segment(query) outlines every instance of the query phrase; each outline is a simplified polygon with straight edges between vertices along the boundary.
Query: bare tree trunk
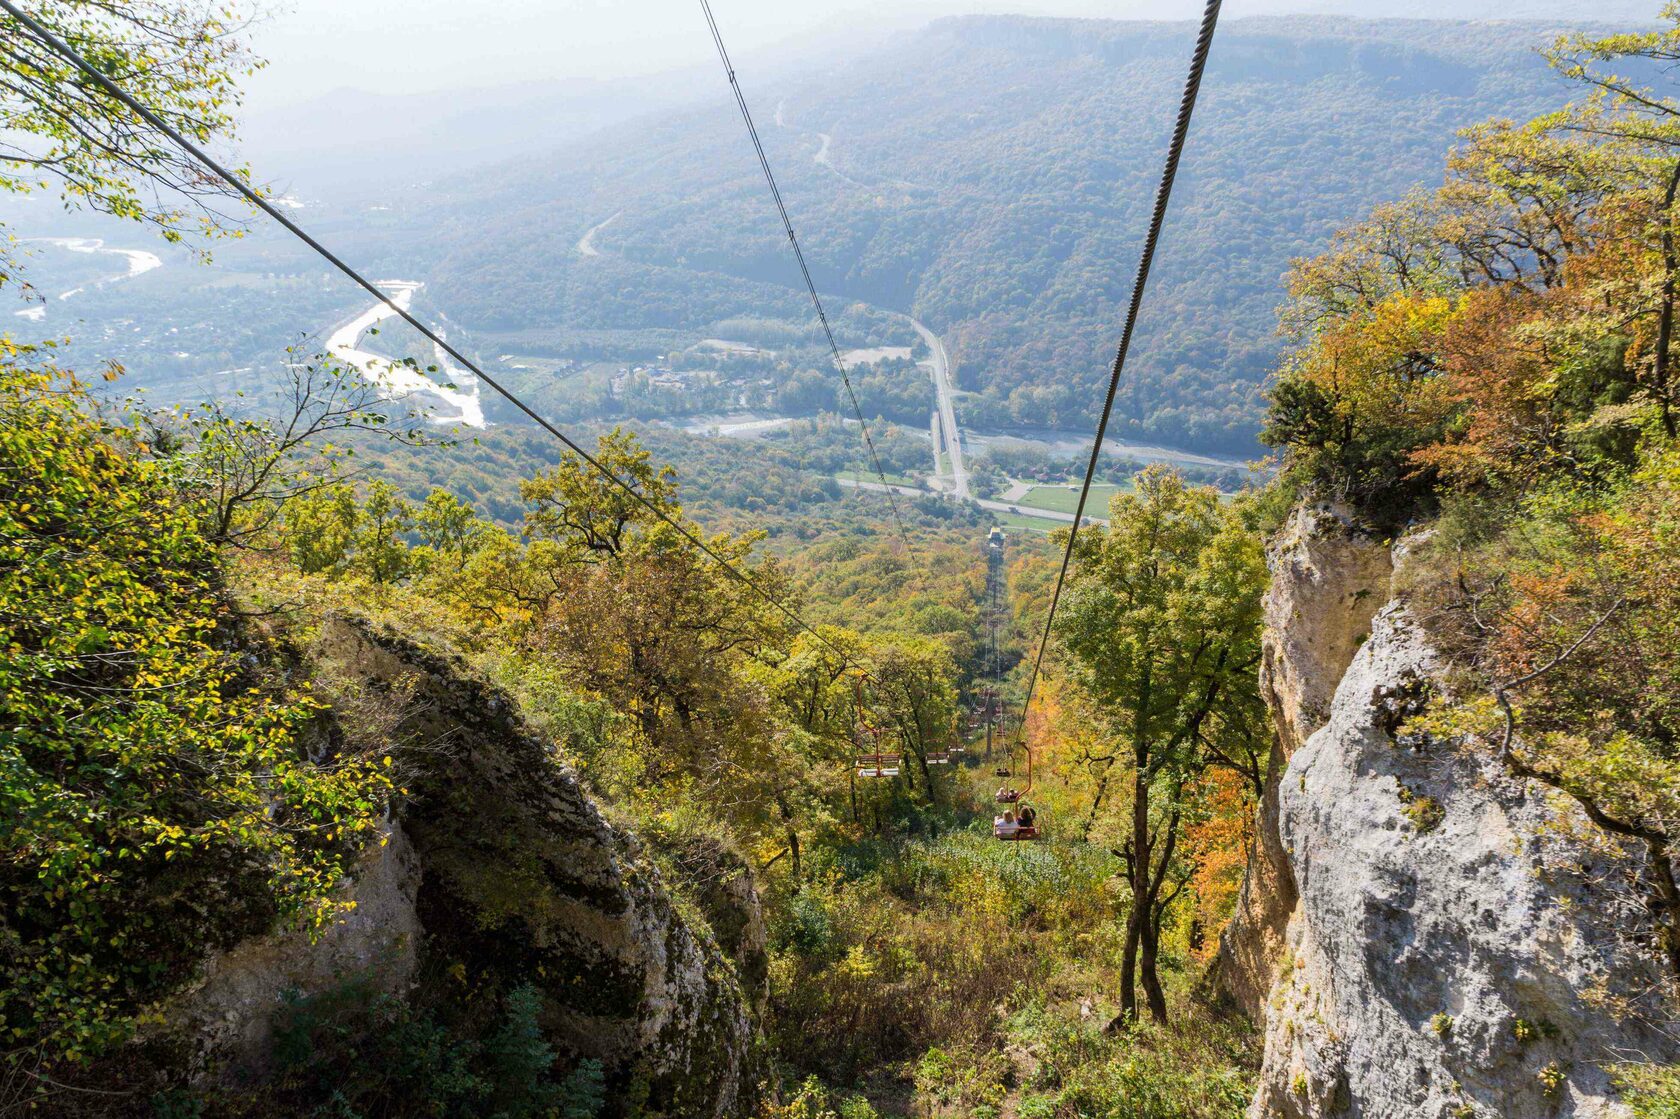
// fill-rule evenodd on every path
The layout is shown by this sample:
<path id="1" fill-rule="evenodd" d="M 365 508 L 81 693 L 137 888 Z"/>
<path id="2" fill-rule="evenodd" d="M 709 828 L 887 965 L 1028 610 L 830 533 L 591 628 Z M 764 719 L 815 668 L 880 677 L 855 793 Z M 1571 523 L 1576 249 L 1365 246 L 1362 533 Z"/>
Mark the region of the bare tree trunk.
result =
<path id="1" fill-rule="evenodd" d="M 801 862 L 801 851 L 799 835 L 794 814 L 782 792 L 778 791 L 775 798 L 780 817 L 785 826 L 793 885 L 793 891 L 797 893 L 802 885 Z"/>
<path id="2" fill-rule="evenodd" d="M 1147 773 L 1147 750 L 1140 744 L 1135 747 L 1134 789 L 1129 870 L 1131 890 L 1131 911 L 1128 918 L 1122 976 L 1121 1020 L 1129 1024 L 1137 1019 L 1136 987 L 1140 947 L 1146 968 L 1154 950 L 1147 942 L 1147 927 L 1150 909 L 1149 888 L 1150 877 L 1149 788 Z"/>
<path id="3" fill-rule="evenodd" d="M 1137 1014 L 1136 987 L 1136 974 L 1141 936 L 1142 918 L 1135 902 L 1127 920 L 1123 952 L 1121 978 L 1121 1001 L 1120 1014 L 1108 1025 L 1110 1030 L 1122 1027 L 1136 1020 Z"/>
<path id="4" fill-rule="evenodd" d="M 1146 895 L 1142 903 L 1145 916 L 1143 931 L 1142 979 L 1151 1013 L 1157 1022 L 1165 1024 L 1167 1020 L 1167 1007 L 1158 972 L 1158 956 L 1160 933 L 1167 907 L 1173 899 L 1169 897 L 1165 903 L 1159 900 L 1175 852 L 1181 815 L 1175 806 L 1163 826 L 1165 834 L 1155 838 L 1161 852 L 1157 866 L 1145 865 Z"/>
<path id="5" fill-rule="evenodd" d="M 1156 920 L 1146 919 L 1142 924 L 1141 977 L 1150 1014 L 1158 1024 L 1167 1024 L 1167 1007 L 1163 989 L 1158 974 L 1159 935 Z"/>

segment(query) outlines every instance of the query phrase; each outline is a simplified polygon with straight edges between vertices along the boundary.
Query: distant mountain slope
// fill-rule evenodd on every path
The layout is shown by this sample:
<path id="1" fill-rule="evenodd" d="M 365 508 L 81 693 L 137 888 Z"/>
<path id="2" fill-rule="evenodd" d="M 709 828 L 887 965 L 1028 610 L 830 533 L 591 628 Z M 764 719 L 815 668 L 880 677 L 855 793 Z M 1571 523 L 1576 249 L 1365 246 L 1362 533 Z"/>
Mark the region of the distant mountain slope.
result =
<path id="1" fill-rule="evenodd" d="M 1189 25 L 966 16 L 938 22 L 892 49 L 796 82 L 758 87 L 741 75 L 820 284 L 843 295 L 914 313 L 948 336 L 962 387 L 986 393 L 968 400 L 968 422 L 1086 424 L 1099 397 L 1188 53 Z M 1556 33 L 1544 25 L 1293 18 L 1231 20 L 1220 32 L 1122 407 L 1122 434 L 1208 448 L 1251 449 L 1260 383 L 1277 352 L 1272 319 L 1288 259 L 1317 250 L 1334 229 L 1374 202 L 1434 179 L 1458 128 L 1494 116 L 1526 117 L 1572 95 L 1535 52 Z M 437 297 L 476 331 L 564 341 L 578 330 L 663 328 L 702 335 L 726 314 L 789 315 L 797 277 L 720 74 L 713 108 L 636 122 L 547 156 L 454 183 L 455 200 L 417 216 L 442 242 Z M 574 251 L 583 231 L 620 210 L 593 259 Z"/>

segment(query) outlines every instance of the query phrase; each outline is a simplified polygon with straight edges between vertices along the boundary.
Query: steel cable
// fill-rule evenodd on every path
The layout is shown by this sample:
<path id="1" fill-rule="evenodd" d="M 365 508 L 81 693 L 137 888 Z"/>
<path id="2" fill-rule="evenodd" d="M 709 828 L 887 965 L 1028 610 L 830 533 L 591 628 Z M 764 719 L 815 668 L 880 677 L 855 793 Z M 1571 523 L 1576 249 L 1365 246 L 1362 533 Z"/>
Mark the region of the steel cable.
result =
<path id="1" fill-rule="evenodd" d="M 1068 572 L 1137 321 L 1196 104 L 1221 7 L 1221 0 L 1207 0 L 1160 183 L 1156 194 L 1153 213 L 1140 258 L 1123 327 L 1091 453 L 1021 710 L 1020 737 L 1026 739 L 1026 719 L 1040 675 L 1056 612 Z"/>

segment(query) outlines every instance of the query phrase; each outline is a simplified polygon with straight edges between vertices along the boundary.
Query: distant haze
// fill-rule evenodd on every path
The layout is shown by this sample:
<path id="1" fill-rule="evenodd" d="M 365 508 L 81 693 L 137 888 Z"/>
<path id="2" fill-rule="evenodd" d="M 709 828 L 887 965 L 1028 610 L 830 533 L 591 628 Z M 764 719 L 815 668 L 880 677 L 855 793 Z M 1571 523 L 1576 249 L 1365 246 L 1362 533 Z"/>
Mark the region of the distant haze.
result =
<path id="1" fill-rule="evenodd" d="M 531 82 L 619 79 L 684 70 L 712 62 L 712 51 L 697 0 L 456 0 L 279 0 L 253 34 L 256 48 L 272 65 L 249 83 L 251 107 L 258 112 L 305 101 L 339 89 L 405 94 Z M 733 51 L 740 57 L 779 43 L 788 57 L 819 63 L 826 50 L 850 51 L 939 16 L 982 12 L 1129 19 L 1189 19 L 1202 11 L 1197 0 L 822 0 L 714 0 L 714 10 Z M 1576 0 L 1227 0 L 1226 16 L 1315 12 L 1374 17 L 1630 21 L 1655 19 L 1659 0 L 1601 0 L 1588 6 Z"/>

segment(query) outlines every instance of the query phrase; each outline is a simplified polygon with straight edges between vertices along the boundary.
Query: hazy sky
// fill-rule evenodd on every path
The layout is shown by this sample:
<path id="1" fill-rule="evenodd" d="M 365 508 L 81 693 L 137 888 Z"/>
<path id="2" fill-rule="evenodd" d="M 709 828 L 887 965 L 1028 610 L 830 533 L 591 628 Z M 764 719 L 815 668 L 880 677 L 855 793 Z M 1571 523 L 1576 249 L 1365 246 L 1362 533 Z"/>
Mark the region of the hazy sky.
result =
<path id="1" fill-rule="evenodd" d="M 255 46 L 273 65 L 248 86 L 255 110 L 300 101 L 343 86 L 400 93 L 562 79 L 627 77 L 713 62 L 712 50 L 697 0 L 257 0 L 270 14 L 253 35 Z M 979 12 L 1114 18 L 1195 18 L 1203 8 L 1200 0 L 714 0 L 714 10 L 737 62 L 752 58 L 754 49 L 796 38 L 808 47 L 826 41 L 848 45 L 914 26 L 940 15 Z M 1655 17 L 1658 0 L 1226 0 L 1226 18 L 1281 11 L 1328 11 L 1365 15 L 1418 15 L 1435 17 L 1556 16 L 1599 18 Z"/>
<path id="2" fill-rule="evenodd" d="M 341 85 L 403 93 L 538 80 L 625 77 L 710 62 L 714 54 L 697 0 L 362 0 L 269 0 L 271 16 L 253 35 L 257 50 L 271 60 L 271 67 L 249 85 L 254 108 L 301 100 Z M 1115 18 L 1191 18 L 1202 11 L 1198 0 L 852 0 L 713 0 L 713 8 L 733 55 L 749 55 L 757 47 L 819 32 L 850 40 L 915 25 L 944 14 L 989 11 Z M 1239 14 L 1264 0 L 1229 0 L 1226 11 Z"/>

